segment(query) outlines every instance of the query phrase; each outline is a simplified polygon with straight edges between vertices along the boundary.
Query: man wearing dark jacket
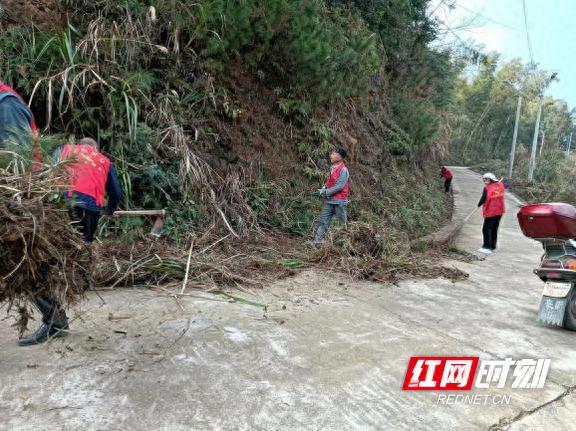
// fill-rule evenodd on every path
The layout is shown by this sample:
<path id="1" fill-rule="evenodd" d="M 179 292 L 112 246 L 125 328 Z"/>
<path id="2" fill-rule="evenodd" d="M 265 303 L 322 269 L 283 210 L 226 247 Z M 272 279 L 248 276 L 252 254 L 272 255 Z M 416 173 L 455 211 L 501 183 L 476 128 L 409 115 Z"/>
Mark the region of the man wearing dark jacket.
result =
<path id="1" fill-rule="evenodd" d="M 121 198 L 121 188 L 114 168 L 109 159 L 98 151 L 98 145 L 92 138 L 84 138 L 76 145 L 66 145 L 57 151 L 57 158 L 61 160 L 71 160 L 67 168 L 71 177 L 70 190 L 63 193 L 63 197 L 72 201 L 72 216 L 73 222 L 81 232 L 86 243 L 90 243 L 93 241 L 99 219 L 105 203 L 105 194 L 108 194 L 108 203 L 104 211 L 104 215 L 112 215 L 116 209 Z M 44 297 L 36 300 L 36 304 L 43 317 L 41 326 L 36 332 L 19 340 L 19 345 L 24 346 L 42 343 L 52 337 L 63 336 L 69 328 L 67 316 L 61 305 L 51 297 Z"/>
<path id="2" fill-rule="evenodd" d="M 21 96 L 13 89 L 0 81 L 0 148 L 4 148 L 8 143 L 23 144 L 27 142 L 31 142 L 32 137 L 37 134 L 37 129 L 33 115 L 30 109 Z"/>

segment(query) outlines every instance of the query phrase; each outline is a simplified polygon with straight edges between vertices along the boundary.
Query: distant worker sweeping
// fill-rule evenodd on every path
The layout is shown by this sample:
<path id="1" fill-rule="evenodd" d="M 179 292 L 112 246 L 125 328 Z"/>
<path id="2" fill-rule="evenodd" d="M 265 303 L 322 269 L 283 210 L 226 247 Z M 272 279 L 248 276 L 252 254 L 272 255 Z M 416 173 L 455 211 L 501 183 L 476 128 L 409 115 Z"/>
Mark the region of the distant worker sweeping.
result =
<path id="1" fill-rule="evenodd" d="M 340 225 L 346 224 L 347 218 L 347 207 L 349 195 L 349 172 L 344 162 L 347 155 L 346 149 L 340 148 L 336 148 L 331 152 L 330 157 L 331 166 L 329 176 L 325 185 L 319 191 L 321 196 L 326 198 L 321 211 L 319 225 L 314 240 L 314 244 L 319 245 L 324 238 L 330 226 L 331 220 L 335 216 Z"/>
<path id="2" fill-rule="evenodd" d="M 453 178 L 453 172 L 444 166 L 442 166 L 441 171 L 441 177 L 445 179 L 444 186 L 446 194 L 447 192 L 448 194 L 451 190 L 451 185 Z"/>
<path id="3" fill-rule="evenodd" d="M 122 194 L 119 182 L 114 168 L 109 159 L 100 152 L 97 142 L 90 138 L 84 138 L 76 145 L 66 145 L 57 151 L 57 157 L 62 160 L 71 160 L 67 168 L 71 176 L 70 190 L 63 193 L 63 197 L 72 202 L 71 215 L 74 224 L 81 232 L 86 243 L 91 243 L 94 238 L 100 216 L 103 209 L 105 215 L 112 215 L 118 206 Z M 47 296 L 36 299 L 36 305 L 42 315 L 42 324 L 36 332 L 19 340 L 19 345 L 24 346 L 37 344 L 47 341 L 50 337 L 64 336 L 69 328 L 68 318 L 61 304 L 52 297 Z M 108 202 L 104 210 L 106 193 L 108 197 Z M 85 281 L 88 285 L 88 275 Z"/>
<path id="4" fill-rule="evenodd" d="M 505 191 L 504 184 L 496 178 L 495 174 L 489 173 L 483 174 L 483 180 L 485 185 L 482 196 L 478 204 L 478 207 L 482 206 L 484 221 L 482 230 L 483 236 L 483 245 L 478 251 L 482 253 L 489 254 L 493 253 L 496 249 L 498 230 L 501 218 L 505 211 Z"/>

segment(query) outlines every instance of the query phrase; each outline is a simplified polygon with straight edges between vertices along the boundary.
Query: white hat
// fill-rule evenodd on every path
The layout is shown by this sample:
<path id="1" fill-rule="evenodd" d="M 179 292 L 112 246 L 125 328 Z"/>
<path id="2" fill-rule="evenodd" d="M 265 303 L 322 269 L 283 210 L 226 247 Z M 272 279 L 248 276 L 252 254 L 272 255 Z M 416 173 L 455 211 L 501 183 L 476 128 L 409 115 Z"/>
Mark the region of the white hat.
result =
<path id="1" fill-rule="evenodd" d="M 498 182 L 498 180 L 496 176 L 492 173 L 486 173 L 483 175 L 483 179 L 487 179 L 493 182 Z"/>

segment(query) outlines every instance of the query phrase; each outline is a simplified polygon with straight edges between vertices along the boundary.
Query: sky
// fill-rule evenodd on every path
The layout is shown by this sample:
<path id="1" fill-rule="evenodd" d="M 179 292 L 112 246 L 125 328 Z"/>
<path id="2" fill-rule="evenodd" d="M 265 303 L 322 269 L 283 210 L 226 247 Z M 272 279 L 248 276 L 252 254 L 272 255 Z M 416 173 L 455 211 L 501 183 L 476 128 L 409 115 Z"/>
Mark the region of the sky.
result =
<path id="1" fill-rule="evenodd" d="M 431 0 L 430 11 L 446 25 L 442 26 L 446 40 L 472 40 L 476 43 L 484 45 L 486 52 L 495 51 L 501 53 L 501 63 L 505 63 L 515 58 L 519 58 L 525 63 L 529 63 L 531 58 L 525 25 L 522 0 Z M 541 69 L 558 73 L 559 81 L 553 82 L 546 93 L 566 101 L 571 109 L 576 106 L 576 0 L 525 0 L 527 25 L 533 61 L 538 64 Z M 453 31 L 447 30 L 445 26 L 450 27 Z"/>

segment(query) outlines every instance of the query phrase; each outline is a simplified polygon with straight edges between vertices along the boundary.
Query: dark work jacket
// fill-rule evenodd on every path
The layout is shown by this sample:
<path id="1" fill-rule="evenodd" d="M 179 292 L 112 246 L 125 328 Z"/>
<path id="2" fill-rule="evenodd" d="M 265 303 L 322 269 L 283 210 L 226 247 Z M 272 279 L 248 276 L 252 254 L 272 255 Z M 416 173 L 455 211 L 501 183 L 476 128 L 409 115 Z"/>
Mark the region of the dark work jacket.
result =
<path id="1" fill-rule="evenodd" d="M 32 132 L 32 125 L 34 121 L 33 115 L 28 106 L 24 103 L 15 95 L 7 91 L 0 92 L 0 147 L 4 147 L 8 141 L 21 145 L 31 142 Z"/>

